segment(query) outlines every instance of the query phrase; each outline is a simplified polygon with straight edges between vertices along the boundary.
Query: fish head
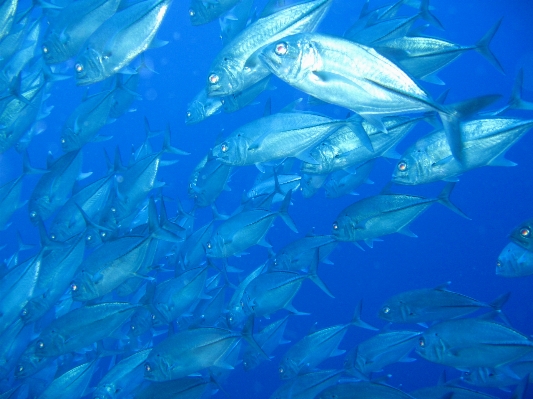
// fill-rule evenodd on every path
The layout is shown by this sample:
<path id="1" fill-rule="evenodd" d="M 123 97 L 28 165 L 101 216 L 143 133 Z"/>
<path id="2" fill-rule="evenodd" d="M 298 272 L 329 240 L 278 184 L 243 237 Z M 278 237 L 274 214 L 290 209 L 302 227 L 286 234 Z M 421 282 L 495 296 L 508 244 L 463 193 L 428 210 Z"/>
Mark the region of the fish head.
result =
<path id="1" fill-rule="evenodd" d="M 516 228 L 512 231 L 510 235 L 510 239 L 519 245 L 525 248 L 532 250 L 533 248 L 533 218 L 522 223 Z"/>
<path id="2" fill-rule="evenodd" d="M 81 129 L 72 128 L 68 127 L 68 128 L 64 129 L 60 139 L 62 149 L 65 153 L 77 150 L 81 148 L 85 144 L 81 140 Z"/>
<path id="3" fill-rule="evenodd" d="M 37 320 L 39 318 L 45 313 L 49 310 L 49 303 L 39 295 L 39 296 L 31 299 L 21 311 L 21 318 L 24 323 L 27 324 Z"/>
<path id="4" fill-rule="evenodd" d="M 279 375 L 281 380 L 286 380 L 294 378 L 298 375 L 299 370 L 298 366 L 294 360 L 292 358 L 284 357 L 281 361 L 278 369 Z"/>
<path id="5" fill-rule="evenodd" d="M 313 196 L 322 186 L 324 182 L 328 175 L 316 174 L 304 174 L 301 180 L 300 189 L 304 198 L 309 198 Z M 302 163 L 302 171 L 304 166 Z M 317 166 L 316 164 L 311 166 Z"/>
<path id="6" fill-rule="evenodd" d="M 98 281 L 97 277 L 91 276 L 87 273 L 82 271 L 83 272 L 79 275 L 71 282 L 70 287 L 72 295 L 73 300 L 78 301 L 85 301 L 93 299 L 98 298 L 100 295 L 97 289 Z"/>
<path id="7" fill-rule="evenodd" d="M 274 258 L 272 258 L 270 265 L 270 270 L 282 270 L 286 271 L 291 270 L 292 258 L 288 253 L 281 251 L 277 254 L 276 254 Z"/>
<path id="8" fill-rule="evenodd" d="M 381 308 L 378 315 L 382 319 L 391 322 L 416 322 L 412 318 L 417 316 L 409 306 L 407 302 L 398 297 L 393 297 L 387 301 Z"/>
<path id="9" fill-rule="evenodd" d="M 228 57 L 224 57 L 222 60 L 212 67 L 208 76 L 206 90 L 208 96 L 216 97 L 223 96 L 227 96 L 240 91 L 244 90 L 244 79 L 242 67 L 235 61 Z"/>
<path id="10" fill-rule="evenodd" d="M 147 308 L 142 307 L 137 310 L 131 317 L 130 328 L 128 332 L 128 336 L 133 337 L 137 337 L 143 334 L 151 329 L 153 325 L 153 320 L 151 312 Z"/>
<path id="11" fill-rule="evenodd" d="M 225 251 L 225 245 L 223 237 L 217 232 L 216 234 L 212 235 L 208 242 L 206 244 L 206 257 L 224 257 Z"/>
<path id="12" fill-rule="evenodd" d="M 192 102 L 188 104 L 186 115 L 185 123 L 189 125 L 198 123 L 203 120 L 207 118 L 206 110 L 202 102 L 197 100 L 193 100 Z"/>
<path id="13" fill-rule="evenodd" d="M 341 213 L 333 223 L 332 226 L 332 236 L 336 239 L 340 241 L 357 241 L 357 236 L 356 232 L 362 228 L 348 215 Z"/>
<path id="14" fill-rule="evenodd" d="M 226 319 L 228 326 L 229 329 L 234 329 L 243 322 L 245 318 L 245 314 L 242 306 L 239 302 L 236 306 L 230 308 L 226 314 Z"/>
<path id="15" fill-rule="evenodd" d="M 66 44 L 69 42 L 62 41 L 60 36 L 61 35 L 54 31 L 52 31 L 44 37 L 41 49 L 43 58 L 47 64 L 56 64 L 68 60 L 71 56 L 68 51 Z"/>
<path id="16" fill-rule="evenodd" d="M 439 336 L 438 333 L 430 328 L 421 334 L 418 339 L 418 343 L 415 348 L 416 353 L 425 359 L 436 363 L 440 363 L 445 356 L 447 351 L 447 347 L 446 345 Z"/>
<path id="17" fill-rule="evenodd" d="M 213 6 L 209 2 L 205 2 L 201 1 L 197 0 L 198 1 L 192 1 L 189 8 L 188 12 L 191 23 L 194 26 L 205 24 L 211 21 L 214 18 L 210 18 L 209 8 Z"/>
<path id="18" fill-rule="evenodd" d="M 28 347 L 28 349 L 21 355 L 15 368 L 15 372 L 14 374 L 17 379 L 23 379 L 28 377 L 36 373 L 41 370 L 49 364 L 54 358 L 47 357 L 41 356 L 36 354 L 33 347 Z"/>
<path id="19" fill-rule="evenodd" d="M 105 384 L 101 386 L 98 386 L 92 394 L 92 398 L 95 399 L 111 399 L 115 398 L 117 393 L 118 393 L 117 388 L 114 384 Z"/>
<path id="20" fill-rule="evenodd" d="M 229 137 L 228 139 L 214 147 L 212 151 L 213 156 L 219 161 L 226 164 L 238 166 L 239 165 L 245 165 L 248 151 L 248 145 L 246 141 L 241 135 L 237 135 L 239 136 Z"/>
<path id="21" fill-rule="evenodd" d="M 305 34 L 299 34 L 286 37 L 265 47 L 262 51 L 259 56 L 262 61 L 271 72 L 290 84 L 301 80 L 318 68 L 322 63 L 320 55 L 317 50 L 316 44 Z"/>
<path id="22" fill-rule="evenodd" d="M 172 374 L 172 368 L 163 353 L 159 353 L 158 349 L 154 349 L 150 354 L 144 364 L 144 378 L 151 381 L 167 381 L 173 379 Z"/>
<path id="23" fill-rule="evenodd" d="M 77 85 L 86 85 L 98 82 L 108 77 L 103 62 L 105 56 L 103 56 L 96 50 L 90 47 L 86 47 L 77 58 L 75 63 L 76 81 Z"/>
<path id="24" fill-rule="evenodd" d="M 418 184 L 423 183 L 423 175 L 428 173 L 420 169 L 420 166 L 425 163 L 419 162 L 420 154 L 418 153 L 412 153 L 406 152 L 398 161 L 394 169 L 392 176 L 392 182 L 403 185 L 414 185 Z"/>
<path id="25" fill-rule="evenodd" d="M 262 355 L 256 352 L 249 346 L 248 346 L 245 351 L 243 355 L 242 362 L 243 367 L 245 371 L 249 371 L 258 366 L 262 361 Z"/>
<path id="26" fill-rule="evenodd" d="M 524 276 L 533 273 L 533 268 L 528 265 L 533 265 L 533 253 L 513 242 L 509 242 L 500 254 L 496 263 L 496 275 L 504 277 L 515 277 Z"/>

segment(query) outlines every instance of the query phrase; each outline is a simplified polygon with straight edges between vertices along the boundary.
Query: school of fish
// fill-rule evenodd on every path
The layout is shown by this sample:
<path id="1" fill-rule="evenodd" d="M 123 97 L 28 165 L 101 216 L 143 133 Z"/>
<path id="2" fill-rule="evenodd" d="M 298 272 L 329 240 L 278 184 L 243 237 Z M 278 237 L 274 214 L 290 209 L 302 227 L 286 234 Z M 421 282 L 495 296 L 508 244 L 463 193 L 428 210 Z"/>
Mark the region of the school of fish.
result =
<path id="1" fill-rule="evenodd" d="M 505 398 L 533 399 L 533 337 L 513 327 L 505 312 L 508 291 L 488 303 L 449 289 L 449 281 L 437 287 L 420 286 L 385 298 L 378 314 L 384 325 L 374 327 L 363 320 L 362 300 L 346 308 L 343 324 L 312 328 L 305 336 L 286 333 L 310 313 L 292 304 L 304 283 L 312 285 L 317 301 L 334 301 L 336 293 L 320 277 L 334 272 L 329 255 L 351 243 L 364 251 L 394 232 L 417 238 L 409 226 L 436 202 L 451 210 L 449 217 L 471 218 L 450 200 L 461 174 L 486 166 L 515 166 L 504 154 L 533 128 L 533 104 L 521 98 L 524 71 L 519 72 L 507 106 L 494 109 L 502 95 L 490 93 L 452 103 L 446 102 L 447 92 L 434 99 L 425 86 L 446 84 L 437 74 L 465 52 L 477 52 L 501 73 L 503 68 L 490 46 L 502 21 L 497 21 L 474 45 L 462 45 L 424 32 L 430 29 L 445 33 L 437 10 L 426 0 L 402 0 L 385 6 L 362 0 L 360 17 L 339 36 L 320 30 L 321 22 L 336 5 L 335 0 L 269 1 L 265 4 L 247 0 L 191 0 L 188 12 L 191 26 L 219 23 L 223 47 L 202 73 L 204 84 L 197 92 L 179 92 L 188 99 L 183 126 L 197 124 L 217 114 L 252 109 L 258 97 L 284 84 L 300 91 L 302 99 L 286 103 L 278 113 L 267 99 L 262 116 L 224 132 L 211 144 L 199 138 L 196 151 L 205 156 L 191 172 L 176 163 L 193 150 L 179 148 L 168 124 L 146 114 L 137 134 L 145 137 L 125 162 L 118 147 L 113 155 L 86 149 L 112 139 L 99 131 L 142 104 L 138 88 L 141 76 L 157 76 L 144 52 L 171 45 L 156 35 L 172 5 L 172 0 L 32 0 L 0 0 L 0 154 L 16 152 L 23 166 L 22 174 L 0 186 L 0 228 L 17 239 L 19 249 L 4 256 L 0 271 L 0 399 L 45 398 L 204 398 L 225 395 L 225 382 L 238 367 L 250 373 L 262 363 L 278 371 L 279 383 L 257 394 L 257 398 L 471 399 L 494 398 L 483 389 L 501 388 Z M 275 249 L 268 237 L 275 222 L 297 235 L 300 229 L 290 215 L 296 192 L 309 199 L 323 187 L 327 200 L 356 194 L 355 189 L 372 181 L 368 179 L 381 157 L 393 161 L 395 171 L 378 195 L 364 197 L 339 210 L 324 236 L 312 232 Z M 89 87 L 71 114 L 65 116 L 55 157 L 48 151 L 46 167 L 37 167 L 29 153 L 37 135 L 46 136 L 46 119 L 60 108 L 49 105 L 62 81 L 73 78 L 78 86 Z M 495 275 L 510 278 L 533 276 L 533 219 L 528 219 L 509 232 L 510 241 L 495 262 Z M 395 363 L 416 361 L 436 364 L 459 378 L 409 392 L 388 381 L 387 367 Z M 255 170 L 258 176 L 229 216 L 219 211 L 216 203 L 239 170 Z M 160 170 L 170 171 L 195 205 L 185 210 L 178 198 L 168 198 Z M 38 249 L 25 243 L 17 233 L 16 212 L 25 212 L 41 242 Z M 403 193 L 395 185 L 412 186 L 443 181 L 441 193 L 430 197 Z M 399 155 L 395 147 L 419 124 L 426 122 L 433 128 Z M 264 247 L 263 262 L 240 269 L 232 262 L 255 246 Z M 354 326 L 367 331 L 367 338 L 348 349 L 342 343 Z M 101 173 L 84 172 L 87 160 L 106 167 Z M 323 361 L 343 355 L 339 368 L 324 368 Z M 213 216 L 200 227 L 194 219 L 204 212 Z M 342 109 L 333 116 L 315 110 Z M 166 211 L 177 204 L 175 216 Z"/>

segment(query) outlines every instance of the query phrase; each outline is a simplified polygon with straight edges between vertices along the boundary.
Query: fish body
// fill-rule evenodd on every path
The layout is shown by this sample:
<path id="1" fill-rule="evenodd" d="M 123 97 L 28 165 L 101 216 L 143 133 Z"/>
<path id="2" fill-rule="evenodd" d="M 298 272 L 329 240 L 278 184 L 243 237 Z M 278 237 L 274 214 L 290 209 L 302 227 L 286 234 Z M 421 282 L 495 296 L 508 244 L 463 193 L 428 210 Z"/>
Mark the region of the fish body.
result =
<path id="1" fill-rule="evenodd" d="M 429 361 L 461 369 L 479 367 L 497 367 L 511 362 L 533 351 L 533 342 L 526 336 L 510 328 L 491 321 L 479 319 L 458 319 L 441 322 L 426 329 L 419 338 L 419 344 L 416 349 L 417 354 Z"/>
<path id="2" fill-rule="evenodd" d="M 138 55 L 147 49 L 152 43 L 170 4 L 170 0 L 145 0 L 134 4 L 115 14 L 101 25 L 89 38 L 76 59 L 76 81 L 78 85 L 84 85 L 94 83 L 113 75 L 126 66 Z"/>
<path id="3" fill-rule="evenodd" d="M 18 0 L 7 0 L 9 1 L 4 1 L 2 5 L 0 5 L 0 40 L 9 34 L 10 31 L 13 24 L 14 18 L 15 13 L 17 8 Z"/>
<path id="4" fill-rule="evenodd" d="M 490 118 L 486 119 L 477 119 L 461 124 L 462 138 L 462 161 L 458 162 L 453 156 L 446 138 L 445 132 L 441 130 L 430 134 L 420 139 L 413 145 L 407 149 L 401 157 L 393 174 L 392 181 L 398 184 L 405 184 L 409 185 L 422 184 L 440 180 L 453 180 L 457 176 L 469 170 L 484 166 L 510 166 L 515 165 L 504 158 L 505 152 L 533 127 L 533 121 L 514 118 Z"/>
<path id="5" fill-rule="evenodd" d="M 238 285 L 228 303 L 226 318 L 227 323 L 230 328 L 235 328 L 243 323 L 246 318 L 245 312 L 243 308 L 243 296 L 246 290 L 248 285 L 258 276 L 264 271 L 266 265 L 261 265 L 255 269 L 243 279 L 243 281 Z"/>
<path id="6" fill-rule="evenodd" d="M 316 399 L 366 399 L 370 398 L 375 399 L 413 399 L 410 395 L 396 388 L 386 385 L 363 381 L 358 382 L 339 383 L 324 390 L 316 396 Z"/>
<path id="7" fill-rule="evenodd" d="M 85 363 L 73 368 L 54 380 L 49 386 L 39 397 L 39 399 L 70 399 L 68 398 L 76 399 L 81 398 L 91 379 L 97 362 L 91 362 Z"/>
<path id="8" fill-rule="evenodd" d="M 273 202 L 278 202 L 282 200 L 289 190 L 295 191 L 299 188 L 301 177 L 298 175 L 277 175 L 278 182 L 281 193 L 276 193 L 273 199 Z M 246 196 L 250 199 L 263 196 L 267 196 L 275 192 L 275 177 L 273 176 L 264 179 L 258 182 L 247 192 Z"/>
<path id="9" fill-rule="evenodd" d="M 334 237 L 327 235 L 323 236 L 308 236 L 290 243 L 278 251 L 272 261 L 270 268 L 272 270 L 299 271 L 305 269 L 312 263 L 315 251 L 319 250 L 319 261 L 324 260 L 338 244 Z"/>
<path id="10" fill-rule="evenodd" d="M 64 8 L 60 12 L 56 17 L 52 18 L 42 42 L 42 53 L 43 57 L 48 64 L 54 64 L 66 61 L 70 58 L 74 57 L 81 49 L 83 45 L 98 28 L 117 11 L 120 1 L 118 0 L 83 0 L 71 2 Z"/>
<path id="11" fill-rule="evenodd" d="M 194 175 L 197 176 L 196 179 L 190 179 L 188 194 L 195 199 L 195 204 L 199 207 L 206 207 L 212 204 L 224 190 L 228 191 L 230 189 L 227 185 L 232 169 L 230 165 L 225 164 L 214 158 L 210 158 L 201 169 L 195 171 Z"/>
<path id="12" fill-rule="evenodd" d="M 269 89 L 270 77 L 271 75 L 266 68 L 258 68 L 257 74 L 267 72 L 267 76 L 250 86 L 249 86 L 240 92 L 229 95 L 223 98 L 223 108 L 224 112 L 229 113 L 235 112 L 245 107 L 250 104 L 264 91 Z"/>

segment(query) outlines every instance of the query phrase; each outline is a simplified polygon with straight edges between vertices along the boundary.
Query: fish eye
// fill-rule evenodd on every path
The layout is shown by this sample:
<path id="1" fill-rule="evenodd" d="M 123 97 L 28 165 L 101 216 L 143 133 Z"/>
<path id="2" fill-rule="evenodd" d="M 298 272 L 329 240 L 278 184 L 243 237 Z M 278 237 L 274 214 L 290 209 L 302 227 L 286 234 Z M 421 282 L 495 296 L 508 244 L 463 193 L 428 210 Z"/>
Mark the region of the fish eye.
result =
<path id="1" fill-rule="evenodd" d="M 131 325 L 130 328 L 131 330 L 135 330 L 135 326 L 133 325 Z"/>
<path id="2" fill-rule="evenodd" d="M 390 307 L 385 306 L 382 310 L 383 313 L 386 314 L 390 313 L 391 310 Z"/>
<path id="3" fill-rule="evenodd" d="M 82 64 L 78 63 L 75 66 L 75 68 L 76 72 L 81 73 L 83 70 L 84 69 Z"/>
<path id="4" fill-rule="evenodd" d="M 472 372 L 466 371 L 464 373 L 465 376 L 469 376 L 471 373 Z"/>
<path id="5" fill-rule="evenodd" d="M 404 161 L 400 161 L 397 166 L 398 170 L 402 172 L 403 172 L 407 170 L 407 163 Z"/>
<path id="6" fill-rule="evenodd" d="M 155 314 L 151 314 L 152 321 L 153 320 L 157 319 L 156 318 Z"/>
<path id="7" fill-rule="evenodd" d="M 210 84 L 214 84 L 218 83 L 220 79 L 218 75 L 214 74 L 210 74 L 208 78 Z"/>
<path id="8" fill-rule="evenodd" d="M 70 286 L 72 291 L 77 291 L 78 287 L 76 283 L 72 282 Z"/>
<path id="9" fill-rule="evenodd" d="M 525 227 L 521 229 L 520 230 L 520 235 L 525 238 L 526 238 L 530 237 L 531 233 L 530 229 Z"/>
<path id="10" fill-rule="evenodd" d="M 333 225 L 333 230 L 338 230 L 339 227 L 337 222 L 334 222 Z"/>
<path id="11" fill-rule="evenodd" d="M 44 45 L 43 44 L 42 49 L 43 53 L 46 54 L 49 52 L 48 48 Z"/>
<path id="12" fill-rule="evenodd" d="M 225 100 L 223 99 L 220 100 L 220 101 L 223 106 L 225 104 Z"/>
<path id="13" fill-rule="evenodd" d="M 497 267 L 502 267 L 502 263 L 500 259 L 499 258 L 496 264 Z"/>
<path id="14" fill-rule="evenodd" d="M 191 113 L 189 110 L 186 114 L 187 118 L 190 118 L 192 114 Z"/>
<path id="15" fill-rule="evenodd" d="M 191 9 L 190 8 L 189 13 L 190 17 L 194 17 L 195 15 L 195 11 Z"/>
<path id="16" fill-rule="evenodd" d="M 116 208 L 113 207 L 109 210 L 111 210 L 111 212 L 115 213 L 116 212 Z"/>
<path id="17" fill-rule="evenodd" d="M 144 367 L 145 369 L 145 371 L 150 372 L 152 371 L 151 367 L 149 363 L 146 363 Z"/>
<path id="18" fill-rule="evenodd" d="M 426 344 L 424 338 L 422 337 L 420 337 L 419 342 L 419 346 L 422 348 L 424 348 Z"/>
<path id="19" fill-rule="evenodd" d="M 275 48 L 275 52 L 278 56 L 282 56 L 286 54 L 288 51 L 288 47 L 286 43 L 282 42 L 280 43 L 278 43 Z"/>
<path id="20" fill-rule="evenodd" d="M 51 240 L 56 240 L 56 237 L 53 233 L 50 237 Z"/>
<path id="21" fill-rule="evenodd" d="M 279 369 L 279 373 L 282 374 L 284 373 L 284 370 L 281 366 Z"/>
<path id="22" fill-rule="evenodd" d="M 107 234 L 105 233 L 107 232 L 101 232 L 100 235 L 102 238 L 105 238 Z"/>
<path id="23" fill-rule="evenodd" d="M 212 245 L 209 241 L 206 245 L 207 248 L 210 249 L 212 248 Z"/>
<path id="24" fill-rule="evenodd" d="M 18 372 L 20 373 L 24 371 L 24 368 L 21 364 L 18 368 Z"/>
<path id="25" fill-rule="evenodd" d="M 43 349 L 44 347 L 45 346 L 43 341 L 41 340 L 40 339 L 37 343 L 38 348 Z"/>
<path id="26" fill-rule="evenodd" d="M 61 139 L 61 144 L 65 144 L 66 142 L 66 140 L 63 136 Z"/>
<path id="27" fill-rule="evenodd" d="M 31 219 L 32 218 L 35 218 L 37 216 L 37 212 L 36 211 L 32 211 L 30 214 Z"/>
<path id="28" fill-rule="evenodd" d="M 226 152 L 229 150 L 229 147 L 227 143 L 223 143 L 221 146 L 221 151 L 225 153 Z"/>
<path id="29" fill-rule="evenodd" d="M 87 235 L 86 237 L 86 241 L 91 241 L 92 240 L 92 236 L 91 235 Z"/>
<path id="30" fill-rule="evenodd" d="M 27 315 L 28 313 L 28 311 L 25 307 L 21 312 L 21 316 L 23 317 Z"/>

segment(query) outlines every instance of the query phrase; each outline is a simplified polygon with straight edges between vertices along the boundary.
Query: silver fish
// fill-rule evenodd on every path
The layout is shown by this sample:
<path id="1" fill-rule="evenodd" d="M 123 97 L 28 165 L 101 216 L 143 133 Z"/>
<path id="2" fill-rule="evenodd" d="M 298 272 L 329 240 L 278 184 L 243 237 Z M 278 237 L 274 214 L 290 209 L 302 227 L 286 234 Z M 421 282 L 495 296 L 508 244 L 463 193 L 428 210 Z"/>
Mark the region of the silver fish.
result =
<path id="1" fill-rule="evenodd" d="M 527 276 L 533 274 L 533 252 L 530 251 L 518 245 L 514 242 L 509 242 L 499 255 L 496 265 L 496 275 L 504 277 L 518 277 Z"/>

